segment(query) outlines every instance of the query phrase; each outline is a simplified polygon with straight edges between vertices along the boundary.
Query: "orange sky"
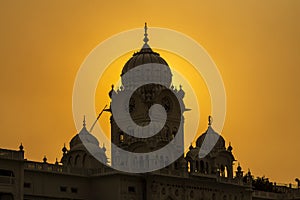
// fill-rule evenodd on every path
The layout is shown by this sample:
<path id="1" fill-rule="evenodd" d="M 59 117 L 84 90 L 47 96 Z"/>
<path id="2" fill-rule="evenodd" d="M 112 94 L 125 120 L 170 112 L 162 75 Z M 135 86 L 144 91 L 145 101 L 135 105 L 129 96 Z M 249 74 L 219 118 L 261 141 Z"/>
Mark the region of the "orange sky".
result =
<path id="1" fill-rule="evenodd" d="M 26 159 L 41 160 L 45 154 L 51 162 L 61 157 L 61 149 L 64 142 L 68 143 L 76 132 L 72 116 L 72 91 L 76 73 L 84 59 L 97 44 L 114 34 L 133 28 L 142 27 L 146 20 L 150 26 L 170 28 L 191 36 L 207 50 L 217 65 L 223 77 L 227 95 L 227 116 L 222 134 L 227 142 L 231 140 L 235 157 L 244 169 L 250 168 L 253 174 L 270 177 L 272 181 L 291 183 L 299 175 L 300 129 L 298 113 L 300 113 L 300 89 L 298 88 L 300 76 L 300 24 L 300 0 L 283 0 L 247 1 L 233 0 L 215 1 L 211 0 L 177 1 L 124 1 L 78 1 L 71 0 L 61 1 L 57 0 L 49 1 L 16 1 L 2 0 L 0 4 L 0 64 L 1 68 L 0 79 L 1 97 L 0 101 L 2 133 L 0 143 L 1 148 L 16 149 L 22 141 L 24 145 Z"/>

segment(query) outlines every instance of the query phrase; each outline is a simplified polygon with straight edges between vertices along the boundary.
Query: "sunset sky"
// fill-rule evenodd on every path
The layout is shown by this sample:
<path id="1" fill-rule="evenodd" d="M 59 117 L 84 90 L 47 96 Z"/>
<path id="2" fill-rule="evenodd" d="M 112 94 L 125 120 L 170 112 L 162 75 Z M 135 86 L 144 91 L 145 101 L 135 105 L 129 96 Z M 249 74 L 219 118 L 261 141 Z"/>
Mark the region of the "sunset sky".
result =
<path id="1" fill-rule="evenodd" d="M 273 182 L 294 183 L 294 179 L 300 176 L 300 125 L 299 121 L 300 105 L 300 22 L 300 1 L 294 0 L 243 0 L 222 0 L 160 1 L 156 0 L 148 1 L 96 1 L 62 0 L 45 1 L 35 0 L 19 1 L 1 0 L 0 5 L 0 65 L 1 69 L 0 78 L 1 96 L 0 101 L 0 123 L 2 130 L 0 142 L 0 148 L 17 149 L 21 142 L 24 146 L 26 159 L 41 161 L 45 154 L 50 162 L 55 162 L 55 158 L 61 159 L 62 154 L 61 149 L 64 143 L 68 144 L 70 140 L 77 132 L 74 124 L 72 110 L 72 98 L 73 86 L 77 72 L 87 55 L 102 41 L 120 32 L 144 26 L 144 22 L 148 22 L 150 43 L 151 45 L 151 26 L 172 29 L 190 36 L 205 48 L 218 67 L 225 85 L 227 98 L 227 115 L 222 135 L 226 141 L 226 146 L 230 140 L 233 147 L 233 153 L 245 172 L 249 167 L 255 176 L 268 176 Z M 185 63 L 167 52 L 161 51 L 161 55 L 167 62 L 180 70 Z M 130 58 L 131 53 L 121 56 L 115 64 L 122 68 L 121 64 Z M 200 130 L 204 133 L 207 123 L 207 118 L 202 116 Z M 109 101 L 107 94 L 104 98 L 100 91 L 97 95 L 97 102 Z M 94 107 L 98 112 L 104 106 L 100 103 Z M 100 86 L 101 90 L 109 92 L 109 86 Z M 107 113 L 101 119 L 103 124 L 109 118 Z M 142 41 L 142 34 L 135 39 Z M 120 75 L 119 70 L 113 76 Z M 108 85 L 113 78 L 107 80 Z"/>

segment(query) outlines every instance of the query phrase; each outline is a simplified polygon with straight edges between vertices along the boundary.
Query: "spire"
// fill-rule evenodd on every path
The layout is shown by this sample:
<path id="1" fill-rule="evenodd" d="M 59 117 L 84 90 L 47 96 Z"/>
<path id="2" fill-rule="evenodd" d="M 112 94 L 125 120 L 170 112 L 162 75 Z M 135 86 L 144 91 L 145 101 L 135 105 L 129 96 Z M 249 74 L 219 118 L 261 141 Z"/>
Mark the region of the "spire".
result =
<path id="1" fill-rule="evenodd" d="M 85 114 L 84 116 L 83 123 L 83 127 L 86 127 L 86 123 Z"/>
<path id="2" fill-rule="evenodd" d="M 106 150 L 105 143 L 103 143 L 103 148 L 102 148 L 105 153 Z"/>
<path id="3" fill-rule="evenodd" d="M 46 154 L 43 159 L 43 162 L 46 163 L 47 163 L 47 159 Z"/>
<path id="4" fill-rule="evenodd" d="M 109 97 L 112 98 L 113 93 L 115 92 L 114 89 L 114 85 L 112 83 L 111 88 L 111 89 L 109 93 Z"/>
<path id="5" fill-rule="evenodd" d="M 144 37 L 143 42 L 144 40 L 144 44 L 142 48 L 143 49 L 150 49 L 149 45 L 148 44 L 149 39 L 148 36 L 147 29 L 148 31 L 147 23 L 145 23 L 144 30 Z"/>
<path id="6" fill-rule="evenodd" d="M 180 88 L 178 92 L 178 95 L 182 98 L 184 98 L 185 94 L 185 93 L 182 89 L 182 85 L 179 85 L 179 89 Z"/>
<path id="7" fill-rule="evenodd" d="M 212 115 L 211 117 L 209 114 L 208 119 L 208 125 L 211 126 L 213 121 Z"/>
<path id="8" fill-rule="evenodd" d="M 24 150 L 24 148 L 22 144 L 22 142 L 19 147 L 19 150 L 22 151 Z"/>
<path id="9" fill-rule="evenodd" d="M 143 40 L 145 43 L 146 46 L 149 40 L 147 36 L 148 36 L 147 31 L 148 27 L 147 29 L 147 24 L 145 21 L 144 32 L 144 36 L 145 36 Z"/>
<path id="10" fill-rule="evenodd" d="M 229 152 L 232 152 L 233 149 L 231 145 L 231 142 L 229 142 L 229 145 L 227 149 Z"/>
<path id="11" fill-rule="evenodd" d="M 251 176 L 251 172 L 249 167 L 248 170 L 248 176 Z"/>
<path id="12" fill-rule="evenodd" d="M 64 148 L 63 146 L 62 150 L 64 156 L 67 152 L 67 149 L 65 145 L 65 144 L 64 142 Z"/>
<path id="13" fill-rule="evenodd" d="M 237 169 L 240 173 L 242 169 L 239 162 L 238 161 L 238 165 Z"/>

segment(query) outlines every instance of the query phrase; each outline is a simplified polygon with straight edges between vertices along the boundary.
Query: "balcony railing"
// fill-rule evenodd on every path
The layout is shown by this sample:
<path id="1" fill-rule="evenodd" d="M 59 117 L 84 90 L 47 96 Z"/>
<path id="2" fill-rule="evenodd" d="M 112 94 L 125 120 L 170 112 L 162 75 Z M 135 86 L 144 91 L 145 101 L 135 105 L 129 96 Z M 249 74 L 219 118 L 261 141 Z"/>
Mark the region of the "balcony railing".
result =
<path id="1" fill-rule="evenodd" d="M 27 170 L 34 170 L 47 172 L 60 173 L 64 173 L 69 174 L 86 176 L 90 175 L 99 174 L 105 174 L 110 173 L 113 171 L 109 168 L 89 169 L 83 168 L 79 168 L 63 166 L 58 164 L 54 164 L 38 162 L 30 161 L 26 161 L 24 164 L 24 169 Z"/>
<path id="2" fill-rule="evenodd" d="M 7 185 L 11 185 L 15 183 L 15 178 L 14 177 L 6 176 L 0 176 L 0 185 L 4 184 Z"/>
<path id="3" fill-rule="evenodd" d="M 24 169 L 35 170 L 40 170 L 52 172 L 63 172 L 63 166 L 54 164 L 44 163 L 30 161 L 26 161 L 24 164 Z"/>
<path id="4" fill-rule="evenodd" d="M 24 152 L 22 151 L 9 150 L 5 149 L 0 149 L 0 158 L 8 159 L 17 160 L 23 160 L 24 158 Z"/>

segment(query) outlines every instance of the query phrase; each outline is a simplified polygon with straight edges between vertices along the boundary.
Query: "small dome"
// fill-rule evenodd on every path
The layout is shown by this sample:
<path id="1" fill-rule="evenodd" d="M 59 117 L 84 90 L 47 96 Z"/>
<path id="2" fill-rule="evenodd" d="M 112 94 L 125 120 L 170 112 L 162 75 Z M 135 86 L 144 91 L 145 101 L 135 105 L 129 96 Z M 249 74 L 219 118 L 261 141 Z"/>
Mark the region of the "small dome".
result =
<path id="1" fill-rule="evenodd" d="M 241 164 L 238 164 L 237 171 L 241 172 L 242 170 L 241 166 L 239 165 Z"/>
<path id="2" fill-rule="evenodd" d="M 216 132 L 215 132 L 211 126 L 209 126 L 207 130 L 198 138 L 196 142 L 196 146 L 200 148 L 202 145 L 206 136 L 208 135 L 206 134 L 212 134 L 212 136 L 217 136 L 219 137 L 217 142 L 215 143 L 217 144 L 211 144 L 211 146 L 214 145 L 213 149 L 217 149 L 221 150 L 222 149 L 226 149 L 225 146 L 225 141 L 223 137 Z M 209 140 L 208 142 L 210 142 Z"/>
<path id="3" fill-rule="evenodd" d="M 198 158 L 199 148 L 197 147 L 193 148 L 192 146 L 191 150 L 190 148 L 186 155 L 186 159 L 188 160 L 192 159 L 190 160 L 196 160 Z"/>
<path id="4" fill-rule="evenodd" d="M 231 145 L 231 143 L 229 141 L 229 145 L 227 149 L 229 152 L 232 152 L 233 148 Z"/>
<path id="5" fill-rule="evenodd" d="M 85 143 L 93 144 L 97 146 L 99 146 L 99 143 L 97 139 L 93 135 L 88 132 L 85 126 L 84 126 L 79 133 L 74 136 L 70 142 L 70 150 L 74 148 L 75 146 L 80 145 L 84 142 Z"/>

